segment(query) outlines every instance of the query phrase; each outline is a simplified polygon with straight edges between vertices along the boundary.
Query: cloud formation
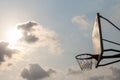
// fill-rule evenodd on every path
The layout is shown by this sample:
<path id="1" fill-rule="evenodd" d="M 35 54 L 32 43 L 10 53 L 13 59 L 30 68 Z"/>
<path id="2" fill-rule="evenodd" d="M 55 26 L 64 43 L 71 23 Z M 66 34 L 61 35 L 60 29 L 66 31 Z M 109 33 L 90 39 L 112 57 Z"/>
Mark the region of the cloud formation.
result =
<path id="1" fill-rule="evenodd" d="M 34 31 L 33 26 L 37 26 L 38 24 L 34 22 L 28 22 L 20 25 L 18 25 L 18 29 L 22 29 L 26 31 L 33 31 L 33 29 Z"/>
<path id="2" fill-rule="evenodd" d="M 26 79 L 27 80 L 38 80 L 39 79 L 40 80 L 51 76 L 51 74 L 56 73 L 56 71 L 52 69 L 50 69 L 47 71 L 42 68 L 42 67 L 37 64 L 31 64 L 30 63 L 29 68 L 30 69 L 24 68 L 21 73 L 21 77 Z"/>
<path id="3" fill-rule="evenodd" d="M 89 27 L 90 26 L 90 22 L 87 20 L 85 16 L 76 16 L 72 18 L 72 22 L 78 24 L 82 26 L 82 28 Z"/>
<path id="4" fill-rule="evenodd" d="M 49 47 L 50 51 L 54 53 L 62 53 L 63 50 L 60 48 L 60 44 L 58 38 L 57 40 L 57 36 L 55 32 L 42 26 L 35 22 L 31 21 L 32 22 L 28 22 L 21 24 L 18 25 L 17 28 L 22 31 L 23 36 L 22 37 L 20 40 L 26 43 L 31 45 L 32 44 L 41 46 L 45 46 Z"/>
<path id="5" fill-rule="evenodd" d="M 104 76 L 97 76 L 96 77 L 92 77 L 88 80 L 104 80 Z"/>
<path id="6" fill-rule="evenodd" d="M 112 67 L 109 68 L 112 73 L 111 75 L 105 76 L 104 77 L 104 73 L 102 77 L 102 75 L 98 76 L 95 76 L 88 79 L 89 80 L 119 80 L 120 78 L 120 68 Z"/>
<path id="7" fill-rule="evenodd" d="M 112 68 L 110 68 L 112 72 L 112 76 L 107 77 L 111 79 L 108 80 L 119 80 L 120 78 L 120 68 L 110 67 Z"/>
<path id="8" fill-rule="evenodd" d="M 79 75 L 81 73 L 79 69 L 76 69 L 68 68 L 67 75 Z"/>
<path id="9" fill-rule="evenodd" d="M 0 64 L 7 61 L 5 60 L 7 59 L 11 59 L 14 54 L 18 52 L 18 50 L 14 49 L 12 49 L 8 48 L 9 43 L 5 42 L 0 42 Z"/>

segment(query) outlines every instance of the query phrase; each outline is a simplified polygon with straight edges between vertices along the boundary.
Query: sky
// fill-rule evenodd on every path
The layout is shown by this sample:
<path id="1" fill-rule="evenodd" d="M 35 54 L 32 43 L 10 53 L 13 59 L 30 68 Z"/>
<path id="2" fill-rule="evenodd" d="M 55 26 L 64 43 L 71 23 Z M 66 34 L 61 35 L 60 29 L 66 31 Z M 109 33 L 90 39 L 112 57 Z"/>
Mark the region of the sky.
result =
<path id="1" fill-rule="evenodd" d="M 75 58 L 76 55 L 86 53 L 94 53 L 94 50 L 92 40 L 92 33 L 96 15 L 99 12 L 103 16 L 111 21 L 120 28 L 120 23 L 119 25 L 120 17 L 120 0 L 94 0 L 88 1 L 90 0 L 0 0 L 0 56 L 0 80 L 116 80 L 120 79 L 120 63 L 117 63 L 91 70 L 82 72 L 79 67 L 77 62 Z M 112 26 L 104 20 L 101 20 L 101 24 L 104 38 L 120 43 L 119 31 Z M 106 42 L 104 42 L 105 48 L 111 48 L 120 49 L 120 47 Z M 109 60 L 102 60 L 102 64 L 116 59 L 111 59 Z M 117 54 L 114 52 L 107 52 L 110 54 Z M 108 55 L 107 53 L 104 55 Z"/>

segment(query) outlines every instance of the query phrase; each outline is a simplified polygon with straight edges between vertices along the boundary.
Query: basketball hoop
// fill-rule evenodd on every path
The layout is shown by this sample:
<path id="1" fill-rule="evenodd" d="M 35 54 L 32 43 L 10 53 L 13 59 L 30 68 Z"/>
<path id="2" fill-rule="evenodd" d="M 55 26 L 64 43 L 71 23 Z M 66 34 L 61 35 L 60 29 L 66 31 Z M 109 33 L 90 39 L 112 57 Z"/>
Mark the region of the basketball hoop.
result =
<path id="1" fill-rule="evenodd" d="M 98 60 L 98 57 L 99 55 L 85 54 L 80 54 L 76 56 L 75 57 L 79 65 L 81 70 L 83 71 L 87 70 L 91 70 L 93 67 L 93 60 L 92 62 L 93 59 Z"/>
<path id="2" fill-rule="evenodd" d="M 102 43 L 106 42 L 111 43 L 117 45 L 119 45 L 120 47 L 120 43 L 106 39 L 103 38 L 101 23 L 101 19 L 103 19 L 107 21 L 109 23 L 115 28 L 119 31 L 120 31 L 120 28 L 115 25 L 109 20 L 102 16 L 98 13 L 97 14 L 94 25 L 92 34 L 92 38 L 94 49 L 94 53 L 92 54 L 85 54 L 87 53 L 83 54 L 80 54 L 76 56 L 75 57 L 80 67 L 80 68 L 82 71 L 87 70 L 91 70 L 93 68 L 97 68 L 101 66 L 104 66 L 119 62 L 120 62 L 120 59 L 115 60 L 105 63 L 101 63 L 100 64 L 101 60 L 105 59 L 120 58 L 120 49 L 118 48 L 119 49 L 110 48 L 106 49 L 104 48 L 104 44 Z M 108 55 L 107 56 L 103 55 L 105 51 L 106 52 L 109 52 L 107 51 L 118 52 L 118 54 Z"/>

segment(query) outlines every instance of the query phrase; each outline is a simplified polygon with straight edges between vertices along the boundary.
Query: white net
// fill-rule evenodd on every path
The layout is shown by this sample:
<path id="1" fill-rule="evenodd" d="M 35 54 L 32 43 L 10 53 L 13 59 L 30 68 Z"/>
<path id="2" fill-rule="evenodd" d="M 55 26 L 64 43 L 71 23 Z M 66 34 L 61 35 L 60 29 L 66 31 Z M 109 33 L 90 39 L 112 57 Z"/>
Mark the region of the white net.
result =
<path id="1" fill-rule="evenodd" d="M 78 57 L 77 61 L 79 65 L 81 70 L 83 71 L 87 70 L 91 70 L 92 68 L 92 58 L 89 58 L 92 56 L 88 55 L 81 55 L 83 56 L 79 56 L 79 59 Z"/>

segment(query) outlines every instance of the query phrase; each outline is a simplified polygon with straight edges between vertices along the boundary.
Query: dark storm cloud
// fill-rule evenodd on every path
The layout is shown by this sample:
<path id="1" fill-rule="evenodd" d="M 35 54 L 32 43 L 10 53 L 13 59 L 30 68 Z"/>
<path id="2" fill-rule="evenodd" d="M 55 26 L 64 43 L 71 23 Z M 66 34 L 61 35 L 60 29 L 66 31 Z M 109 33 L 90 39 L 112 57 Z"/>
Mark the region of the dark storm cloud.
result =
<path id="1" fill-rule="evenodd" d="M 0 65 L 1 63 L 6 61 L 5 58 L 10 58 L 8 59 L 12 58 L 12 55 L 17 52 L 19 52 L 17 50 L 13 49 L 9 49 L 8 46 L 9 44 L 6 42 L 0 42 Z"/>
<path id="2" fill-rule="evenodd" d="M 40 80 L 44 78 L 51 77 L 49 76 L 53 73 L 56 73 L 56 71 L 52 69 L 50 69 L 47 71 L 42 68 L 42 67 L 37 64 L 31 64 L 30 63 L 29 68 L 30 69 L 24 68 L 21 73 L 21 77 L 25 78 L 27 80 L 36 80 L 40 79 Z"/>

